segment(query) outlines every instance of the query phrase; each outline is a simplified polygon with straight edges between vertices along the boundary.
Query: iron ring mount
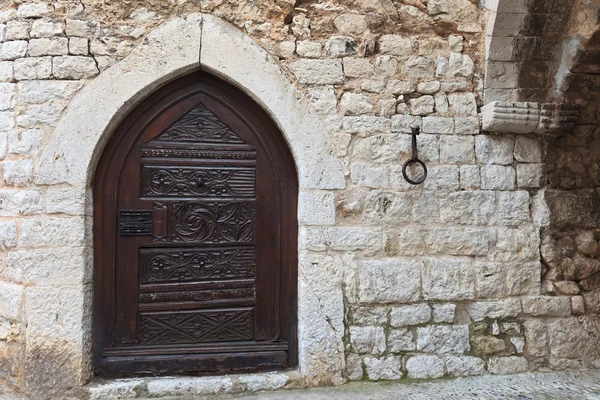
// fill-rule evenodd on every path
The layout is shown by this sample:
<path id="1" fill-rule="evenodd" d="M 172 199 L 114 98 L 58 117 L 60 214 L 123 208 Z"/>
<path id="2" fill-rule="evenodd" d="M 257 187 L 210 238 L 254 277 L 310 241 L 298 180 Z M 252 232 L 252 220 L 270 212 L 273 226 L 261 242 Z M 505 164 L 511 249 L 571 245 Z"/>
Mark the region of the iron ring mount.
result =
<path id="1" fill-rule="evenodd" d="M 410 184 L 414 185 L 418 185 L 422 183 L 426 180 L 428 171 L 425 163 L 418 158 L 417 140 L 416 136 L 420 134 L 420 130 L 419 127 L 411 127 L 412 133 L 412 155 L 410 159 L 406 161 L 403 165 L 402 172 L 404 179 Z M 423 174 L 422 177 L 416 180 L 409 178 L 406 171 L 409 166 L 416 164 L 421 166 L 423 170 Z"/>

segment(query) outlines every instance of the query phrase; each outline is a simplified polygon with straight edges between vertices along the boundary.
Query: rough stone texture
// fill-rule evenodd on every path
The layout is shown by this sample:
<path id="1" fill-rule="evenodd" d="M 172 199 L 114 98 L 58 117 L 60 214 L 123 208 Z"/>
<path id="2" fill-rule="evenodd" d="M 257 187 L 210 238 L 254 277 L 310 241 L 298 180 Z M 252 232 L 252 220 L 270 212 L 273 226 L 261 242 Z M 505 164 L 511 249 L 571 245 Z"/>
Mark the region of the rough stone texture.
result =
<path id="1" fill-rule="evenodd" d="M 402 363 L 400 357 L 389 357 L 378 359 L 377 358 L 365 357 L 364 361 L 367 375 L 371 380 L 396 380 L 402 378 Z"/>
<path id="2" fill-rule="evenodd" d="M 488 370 L 493 374 L 513 374 L 523 372 L 528 369 L 528 363 L 526 359 L 522 357 L 510 356 L 512 357 L 504 357 L 490 358 L 488 362 Z"/>
<path id="3" fill-rule="evenodd" d="M 359 297 L 362 302 L 368 303 L 373 302 L 377 303 L 406 302 L 415 301 L 419 299 L 420 293 L 420 266 L 409 260 L 397 259 L 391 259 L 387 260 L 383 260 L 363 261 L 359 266 L 358 272 L 359 288 Z"/>
<path id="4" fill-rule="evenodd" d="M 436 325 L 426 327 L 417 329 L 417 350 L 429 353 L 443 354 L 448 353 L 461 354 L 469 350 L 469 333 L 468 326 L 458 326 Z"/>
<path id="5" fill-rule="evenodd" d="M 406 363 L 406 368 L 408 372 L 408 377 L 414 379 L 425 379 L 438 378 L 443 376 L 445 372 L 444 369 L 444 361 L 440 358 L 436 356 L 415 356 L 409 358 Z"/>

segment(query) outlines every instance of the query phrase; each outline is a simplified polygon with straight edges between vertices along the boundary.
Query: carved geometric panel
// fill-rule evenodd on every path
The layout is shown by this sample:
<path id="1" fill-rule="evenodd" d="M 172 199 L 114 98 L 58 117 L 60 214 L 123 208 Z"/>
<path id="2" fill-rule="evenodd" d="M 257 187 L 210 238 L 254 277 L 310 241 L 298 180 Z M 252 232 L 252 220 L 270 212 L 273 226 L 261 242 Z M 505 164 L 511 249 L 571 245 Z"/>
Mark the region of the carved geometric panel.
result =
<path id="1" fill-rule="evenodd" d="M 214 167 L 154 166 L 144 165 L 142 174 L 143 184 L 143 196 L 156 196 L 160 197 L 169 196 L 192 196 L 239 197 L 254 197 L 255 175 L 255 169 L 251 167 Z"/>
<path id="2" fill-rule="evenodd" d="M 250 340 L 254 338 L 253 327 L 253 308 L 240 308 L 238 309 L 228 309 L 201 311 L 156 313 L 141 313 L 140 318 L 140 344 L 147 345 L 174 344 L 191 344 L 207 342 L 227 341 Z"/>
<path id="3" fill-rule="evenodd" d="M 158 137 L 155 141 L 174 142 L 218 143 L 237 144 L 244 144 L 244 142 L 211 112 L 204 106 L 204 105 L 200 104 L 198 106 L 185 115 Z"/>
<path id="4" fill-rule="evenodd" d="M 171 229 L 173 242 L 234 243 L 252 243 L 254 238 L 255 203 L 250 201 L 210 202 L 200 202 L 191 201 L 187 202 L 172 202 L 172 220 Z"/>
<path id="5" fill-rule="evenodd" d="M 176 282 L 215 279 L 242 278 L 250 278 L 255 276 L 255 248 L 191 249 L 180 248 L 170 249 L 141 249 L 142 268 L 140 279 L 142 283 Z"/>

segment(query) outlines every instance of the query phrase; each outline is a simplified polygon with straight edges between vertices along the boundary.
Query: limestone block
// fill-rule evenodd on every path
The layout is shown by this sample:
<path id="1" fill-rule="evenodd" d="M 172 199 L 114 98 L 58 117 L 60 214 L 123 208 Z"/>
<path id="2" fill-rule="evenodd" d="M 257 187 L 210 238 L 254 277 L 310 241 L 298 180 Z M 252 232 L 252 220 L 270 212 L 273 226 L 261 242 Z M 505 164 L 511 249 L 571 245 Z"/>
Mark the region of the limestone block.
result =
<path id="1" fill-rule="evenodd" d="M 0 221 L 0 250 L 6 250 L 15 247 L 17 244 L 17 234 L 16 223 L 13 221 Z"/>
<path id="2" fill-rule="evenodd" d="M 33 22 L 30 34 L 32 38 L 36 38 L 58 36 L 63 34 L 62 24 L 40 19 Z"/>
<path id="3" fill-rule="evenodd" d="M 483 360 L 477 357 L 465 356 L 458 357 L 454 356 L 448 356 L 445 361 L 446 363 L 446 368 L 449 374 L 455 377 L 461 377 L 478 375 L 482 375 L 485 371 L 485 364 Z"/>
<path id="4" fill-rule="evenodd" d="M 452 51 L 455 52 L 459 53 L 462 51 L 463 47 L 463 40 L 464 40 L 463 36 L 457 35 L 449 35 L 448 40 L 449 45 Z"/>
<path id="5" fill-rule="evenodd" d="M 9 133 L 8 138 L 8 152 L 12 154 L 35 155 L 38 151 L 41 139 L 41 130 L 33 129 L 21 132 L 15 131 Z"/>
<path id="6" fill-rule="evenodd" d="M 498 218 L 497 222 L 502 225 L 509 226 L 513 225 L 517 226 L 527 222 L 531 222 L 530 205 L 530 199 L 528 191 L 516 191 L 512 192 L 506 191 L 502 191 L 497 194 L 497 214 Z"/>
<path id="7" fill-rule="evenodd" d="M 411 228 L 406 228 L 400 231 L 400 248 L 403 254 L 410 255 L 432 254 L 451 255 L 484 255 L 488 253 L 490 244 L 494 238 L 487 229 L 467 228 L 423 228 L 419 229 Z"/>
<path id="8" fill-rule="evenodd" d="M 361 85 L 361 89 L 365 91 L 375 93 L 382 93 L 385 87 L 385 81 L 382 79 L 367 79 L 362 81 Z"/>
<path id="9" fill-rule="evenodd" d="M 425 258 L 423 261 L 423 297 L 427 300 L 462 300 L 473 299 L 475 294 L 474 281 L 475 281 L 473 268 L 469 259 L 445 257 L 443 258 Z"/>
<path id="10" fill-rule="evenodd" d="M 524 226 L 517 228 L 501 228 L 497 229 L 496 253 L 492 257 L 494 261 L 516 261 L 522 262 L 526 260 L 537 260 L 539 263 L 539 229 L 532 226 Z"/>
<path id="11" fill-rule="evenodd" d="M 351 37 L 343 36 L 333 36 L 326 42 L 325 47 L 326 52 L 329 56 L 334 57 L 343 57 L 352 55 L 356 53 L 357 47 L 355 41 Z"/>
<path id="12" fill-rule="evenodd" d="M 16 85 L 11 83 L 0 83 L 0 111 L 10 110 L 14 109 L 15 101 L 15 91 Z"/>
<path id="13" fill-rule="evenodd" d="M 66 19 L 66 34 L 69 36 L 83 37 L 87 38 L 91 37 L 95 35 L 99 29 L 99 24 L 94 21 L 90 21 L 74 19 Z"/>
<path id="14" fill-rule="evenodd" d="M 358 381 L 362 379 L 364 374 L 363 367 L 363 363 L 362 359 L 358 356 L 354 354 L 351 354 L 346 357 L 345 364 L 345 368 L 347 379 L 351 381 Z"/>
<path id="15" fill-rule="evenodd" d="M 569 297 L 533 296 L 531 297 L 522 297 L 523 312 L 535 316 L 569 316 L 571 313 L 571 307 Z"/>
<path id="16" fill-rule="evenodd" d="M 425 352 L 443 354 L 447 353 L 462 354 L 470 349 L 469 342 L 469 329 L 467 325 L 431 325 L 433 326 L 422 327 L 417 329 L 417 350 Z"/>
<path id="17" fill-rule="evenodd" d="M 51 186 L 46 190 L 45 198 L 46 212 L 50 214 L 57 213 L 61 213 L 73 215 L 82 215 L 85 211 L 85 205 L 86 195 L 85 191 L 79 188 L 71 187 Z"/>
<path id="18" fill-rule="evenodd" d="M 468 164 L 473 163 L 475 159 L 474 151 L 475 141 L 472 136 L 458 136 L 452 135 L 450 136 L 442 136 L 439 141 L 440 155 L 440 160 L 442 163 L 453 164 L 453 163 Z"/>
<path id="19" fill-rule="evenodd" d="M 52 72 L 52 61 L 51 57 L 33 57 L 29 58 L 25 58 L 14 60 L 14 77 L 18 80 L 41 79 L 45 79 L 50 77 Z"/>
<path id="20" fill-rule="evenodd" d="M 14 73 L 13 72 L 13 62 L 7 61 L 0 61 L 0 82 L 8 82 L 12 81 Z"/>
<path id="21" fill-rule="evenodd" d="M 148 394 L 153 397 L 180 396 L 205 396 L 231 392 L 234 388 L 234 384 L 231 378 L 227 377 L 202 377 L 201 379 L 184 377 L 173 378 L 160 380 L 153 380 L 147 383 Z M 253 382 L 252 378 L 246 377 L 245 381 Z M 284 385 L 275 385 L 275 388 L 280 387 Z"/>
<path id="22" fill-rule="evenodd" d="M 6 24 L 0 24 L 0 43 L 5 41 L 6 39 L 6 33 L 7 29 Z"/>
<path id="23" fill-rule="evenodd" d="M 479 189 L 481 186 L 481 179 L 479 166 L 475 165 L 461 165 L 459 170 L 460 176 L 460 188 L 464 190 L 475 189 Z"/>
<path id="24" fill-rule="evenodd" d="M 6 25 L 6 40 L 24 40 L 29 39 L 29 23 L 25 21 L 9 21 Z"/>
<path id="25" fill-rule="evenodd" d="M 31 215 L 40 213 L 42 209 L 41 195 L 38 190 L 12 189 L 0 189 L 0 201 L 2 205 L 0 209 L 0 216 L 5 217 L 10 216 Z"/>
<path id="26" fill-rule="evenodd" d="M 89 53 L 89 43 L 88 39 L 84 38 L 75 37 L 71 37 L 68 44 L 69 50 L 69 55 L 80 55 L 87 56 Z"/>
<path id="27" fill-rule="evenodd" d="M 444 114 L 448 112 L 449 110 L 449 106 L 447 96 L 445 93 L 436 93 L 434 96 L 435 104 L 435 108 L 436 112 Z"/>
<path id="28" fill-rule="evenodd" d="M 473 346 L 473 352 L 478 355 L 482 356 L 496 354 L 505 352 L 507 347 L 505 341 L 499 338 L 492 336 L 478 336 L 473 338 L 472 338 L 471 342 Z"/>
<path id="29" fill-rule="evenodd" d="M 423 94 L 433 95 L 434 94 L 440 90 L 440 82 L 438 81 L 427 81 L 423 82 L 419 82 L 417 86 L 417 92 Z"/>
<path id="30" fill-rule="evenodd" d="M 450 93 L 447 95 L 449 103 L 450 109 L 449 111 L 455 115 L 460 117 L 464 117 L 477 116 L 477 107 L 474 95 L 473 93 L 462 93 L 457 92 L 453 93 Z"/>
<path id="31" fill-rule="evenodd" d="M 510 340 L 513 345 L 515 349 L 518 354 L 522 354 L 524 349 L 525 342 L 523 338 L 521 337 L 514 337 L 510 339 Z"/>
<path id="32" fill-rule="evenodd" d="M 33 248 L 37 247 L 56 246 L 63 246 L 67 247 L 74 246 L 81 246 L 85 244 L 86 239 L 84 234 L 85 230 L 84 220 L 81 218 L 35 218 L 20 221 L 20 248 L 28 247 Z"/>
<path id="33" fill-rule="evenodd" d="M 411 219 L 410 211 L 412 199 L 411 194 L 386 191 L 382 192 L 377 191 L 373 191 L 364 199 L 365 205 L 364 217 L 367 224 L 388 224 L 391 220 L 395 224 L 402 224 L 409 223 Z"/>
<path id="34" fill-rule="evenodd" d="M 345 57 L 343 61 L 344 74 L 349 77 L 367 77 L 373 75 L 374 67 L 370 60 L 361 58 Z"/>
<path id="35" fill-rule="evenodd" d="M 322 46 L 320 42 L 312 42 L 308 40 L 305 40 L 297 42 L 296 47 L 296 51 L 299 56 L 305 58 L 317 58 L 321 57 L 322 50 Z"/>
<path id="36" fill-rule="evenodd" d="M 51 13 L 50 5 L 43 3 L 23 3 L 25 4 L 20 4 L 17 10 L 17 16 L 20 18 L 39 18 L 47 15 Z"/>
<path id="37" fill-rule="evenodd" d="M 517 186 L 520 188 L 539 188 L 542 182 L 543 172 L 544 165 L 540 163 L 535 163 L 531 164 L 517 164 Z"/>
<path id="38" fill-rule="evenodd" d="M 408 377 L 412 379 L 426 379 L 439 378 L 444 375 L 444 360 L 436 356 L 413 356 L 406 361 L 406 368 L 408 372 Z"/>
<path id="39" fill-rule="evenodd" d="M 412 208 L 413 221 L 418 223 L 427 225 L 430 224 L 435 224 L 439 222 L 439 201 L 434 193 L 428 191 L 418 192 L 413 193 L 413 210 Z"/>
<path id="40" fill-rule="evenodd" d="M 477 160 L 482 163 L 490 164 L 509 165 L 513 163 L 514 139 L 510 137 L 484 135 L 480 135 L 476 137 L 475 147 L 476 149 Z"/>
<path id="41" fill-rule="evenodd" d="M 366 16 L 362 15 L 352 14 L 341 14 L 334 19 L 334 24 L 337 29 L 341 32 L 347 34 L 361 35 L 368 27 L 367 22 Z"/>
<path id="42" fill-rule="evenodd" d="M 436 323 L 453 323 L 455 316 L 456 304 L 446 303 L 448 304 L 433 304 L 433 321 Z"/>
<path id="43" fill-rule="evenodd" d="M 22 313 L 22 309 L 24 294 L 24 290 L 23 286 L 0 281 L 0 317 L 12 320 L 20 320 Z"/>
<path id="44" fill-rule="evenodd" d="M 368 327 L 352 326 L 349 328 L 350 334 L 350 338 L 353 349 L 360 354 L 373 354 L 377 355 L 383 353 L 386 349 L 386 341 L 384 329 L 383 327 Z"/>
<path id="45" fill-rule="evenodd" d="M 515 145 L 514 156 L 517 161 L 522 162 L 538 163 L 542 161 L 542 149 L 540 140 L 526 137 L 522 136 L 518 136 L 516 140 Z"/>
<path id="46" fill-rule="evenodd" d="M 6 157 L 7 153 L 7 149 L 8 135 L 5 133 L 0 133 L 0 159 L 2 159 Z"/>
<path id="47" fill-rule="evenodd" d="M 445 223 L 454 223 L 472 225 L 482 225 L 493 224 L 496 210 L 496 197 L 494 193 L 486 191 L 462 191 L 460 192 L 451 193 L 444 197 L 440 198 L 440 220 Z"/>
<path id="48" fill-rule="evenodd" d="M 333 192 L 321 191 L 300 191 L 298 205 L 298 216 L 299 222 L 308 225 L 333 225 L 335 222 L 335 209 L 334 196 Z"/>
<path id="49" fill-rule="evenodd" d="M 350 174 L 353 184 L 364 185 L 371 188 L 384 188 L 389 186 L 389 172 L 387 168 L 374 166 L 370 164 L 362 163 L 352 163 Z"/>
<path id="50" fill-rule="evenodd" d="M 556 290 L 558 294 L 567 295 L 575 295 L 579 294 L 580 289 L 576 282 L 572 281 L 559 281 L 557 282 L 552 282 L 552 284 Z"/>
<path id="51" fill-rule="evenodd" d="M 354 147 L 354 154 L 357 159 L 359 158 L 367 160 L 373 159 L 372 160 L 378 163 L 390 163 L 397 162 L 402 156 L 403 150 L 407 149 L 409 145 L 405 140 L 406 138 L 398 134 L 380 134 L 370 137 L 368 140 L 360 142 Z M 362 145 L 364 143 L 365 154 L 361 153 Z M 387 171 L 381 173 L 387 175 Z M 366 147 L 370 145 L 370 148 Z"/>
<path id="52" fill-rule="evenodd" d="M 17 117 L 17 125 L 26 128 L 33 128 L 38 127 L 41 125 L 45 125 L 54 126 L 60 117 L 65 105 L 58 103 L 45 103 L 43 104 L 33 105 L 20 113 Z"/>
<path id="53" fill-rule="evenodd" d="M 29 41 L 29 45 L 28 50 L 30 56 L 35 57 L 52 55 L 55 56 L 64 55 L 68 54 L 68 38 L 56 37 L 54 38 L 47 38 L 33 39 Z"/>
<path id="54" fill-rule="evenodd" d="M 89 388 L 90 400 L 121 399 L 126 399 L 133 398 L 138 394 L 135 392 L 140 390 L 144 382 L 140 379 L 127 379 L 125 380 L 116 380 L 97 386 L 92 386 Z"/>
<path id="55" fill-rule="evenodd" d="M 384 55 L 376 57 L 375 66 L 378 74 L 385 76 L 391 76 L 395 75 L 398 69 L 398 62 L 396 58 L 392 56 L 388 55 Z"/>
<path id="56" fill-rule="evenodd" d="M 397 259 L 391 258 L 380 260 L 364 260 L 359 263 L 358 272 L 359 285 L 358 288 L 360 301 L 364 303 L 381 303 L 410 302 L 417 301 L 420 296 L 420 263 L 413 260 Z"/>
<path id="57" fill-rule="evenodd" d="M 392 308 L 390 314 L 390 325 L 395 328 L 403 327 L 406 326 L 423 324 L 431 320 L 431 308 L 426 304 L 416 304 L 414 305 L 409 305 Z"/>
<path id="58" fill-rule="evenodd" d="M 424 183 L 425 189 L 429 190 L 440 189 L 458 189 L 459 185 L 459 170 L 458 166 L 433 166 L 428 168 L 428 178 Z"/>
<path id="59" fill-rule="evenodd" d="M 24 186 L 28 184 L 32 179 L 33 171 L 33 164 L 31 160 L 18 160 L 14 161 L 4 161 L 2 164 L 4 175 L 4 180 L 5 184 L 9 185 L 20 186 Z"/>
<path id="60" fill-rule="evenodd" d="M 408 59 L 402 66 L 402 71 L 403 75 L 416 78 L 431 79 L 434 77 L 435 67 L 435 62 L 431 59 L 419 56 L 413 56 Z"/>
<path id="61" fill-rule="evenodd" d="M 61 57 L 54 57 L 52 61 L 53 69 L 53 75 L 58 79 L 84 79 L 91 78 L 98 74 L 99 71 L 93 59 L 88 57 L 78 56 L 63 56 Z"/>
<path id="62" fill-rule="evenodd" d="M 331 114 L 336 112 L 337 104 L 337 99 L 334 91 L 332 86 L 318 86 L 311 89 L 308 95 L 308 97 L 311 101 L 315 109 L 318 114 Z"/>
<path id="63" fill-rule="evenodd" d="M 597 316 L 591 316 L 589 317 L 577 317 L 557 319 L 553 319 L 547 324 L 549 339 L 549 344 L 551 355 L 555 357 L 568 358 L 597 358 L 599 342 L 598 337 L 598 320 Z"/>
<path id="64" fill-rule="evenodd" d="M 416 349 L 416 345 L 413 331 L 408 328 L 403 328 L 399 329 L 394 329 L 390 330 L 388 338 L 388 345 L 389 351 L 393 352 L 412 351 Z"/>
<path id="65" fill-rule="evenodd" d="M 22 250 L 9 252 L 6 258 L 6 269 L 1 275 L 15 282 L 38 285 L 70 285 L 74 286 L 89 282 L 91 271 L 84 271 L 85 268 L 90 266 L 91 252 L 87 249 L 79 247 L 74 247 L 70 248 L 63 248 L 28 250 Z M 76 235 L 69 234 L 70 238 Z M 54 238 L 60 241 L 64 239 Z"/>
<path id="66" fill-rule="evenodd" d="M 69 101 L 75 93 L 83 84 L 83 82 L 75 81 L 65 81 L 53 80 L 49 81 L 39 80 L 33 80 L 18 83 L 19 93 L 19 102 L 26 104 L 41 104 L 53 101 Z"/>
<path id="67" fill-rule="evenodd" d="M 444 75 L 454 78 L 462 78 L 471 79 L 473 75 L 474 68 L 474 64 L 471 58 L 466 54 L 455 53 L 451 53 L 448 61 L 448 65 Z"/>
<path id="68" fill-rule="evenodd" d="M 351 320 L 353 325 L 358 325 L 363 326 L 368 325 L 375 326 L 373 325 L 381 326 L 385 326 L 388 322 L 388 308 L 384 306 L 375 306 L 369 305 L 367 306 L 363 306 L 357 307 L 352 310 Z"/>
<path id="69" fill-rule="evenodd" d="M 410 134 L 412 132 L 411 127 L 421 127 L 422 123 L 422 118 L 408 115 L 394 115 L 391 119 L 391 131 L 393 132 L 406 133 Z"/>
<path id="70" fill-rule="evenodd" d="M 338 84 L 343 83 L 344 79 L 342 64 L 342 60 L 297 60 L 290 64 L 290 68 L 301 84 Z"/>
<path id="71" fill-rule="evenodd" d="M 422 125 L 423 125 L 422 130 L 423 133 L 444 134 L 450 135 L 454 133 L 454 121 L 452 118 L 444 117 L 437 117 L 431 116 L 429 117 L 424 117 Z"/>
<path id="72" fill-rule="evenodd" d="M 343 130 L 349 133 L 358 133 L 365 132 L 369 133 L 378 132 L 385 132 L 390 131 L 391 126 L 391 122 L 389 118 L 363 115 L 364 116 L 352 116 L 344 117 L 343 122 Z"/>
<path id="73" fill-rule="evenodd" d="M 455 120 L 455 133 L 461 135 L 476 135 L 480 133 L 479 121 L 477 117 L 457 117 L 453 120 Z"/>
<path id="74" fill-rule="evenodd" d="M 373 112 L 373 106 L 365 95 L 356 93 L 347 92 L 342 95 L 340 103 L 341 112 L 345 114 L 365 114 Z"/>
<path id="75" fill-rule="evenodd" d="M 479 298 L 496 298 L 504 296 L 506 293 L 505 283 L 506 279 L 506 272 L 504 266 L 500 264 L 485 262 L 475 264 L 477 288 L 478 290 L 477 294 Z"/>
<path id="76" fill-rule="evenodd" d="M 481 167 L 481 188 L 491 190 L 513 190 L 515 186 L 516 174 L 514 168 L 511 166 L 489 165 L 485 165 Z"/>
<path id="77" fill-rule="evenodd" d="M 25 57 L 27 50 L 27 41 L 21 40 L 17 40 L 15 41 L 10 41 L 1 43 L 0 48 L 0 60 L 16 60 L 14 59 Z"/>
<path id="78" fill-rule="evenodd" d="M 425 95 L 418 98 L 409 99 L 408 104 L 412 115 L 417 115 L 422 116 L 432 114 L 434 111 L 435 101 L 433 97 L 429 95 Z"/>
<path id="79" fill-rule="evenodd" d="M 522 309 L 519 299 L 510 299 L 471 303 L 467 305 L 467 311 L 470 317 L 475 321 L 481 321 L 485 319 L 499 319 L 515 317 L 520 315 Z"/>
<path id="80" fill-rule="evenodd" d="M 406 94 L 410 94 L 416 90 L 416 86 L 413 82 L 409 81 L 393 79 L 390 79 L 386 87 L 387 91 L 395 95 Z"/>
<path id="81" fill-rule="evenodd" d="M 501 375 L 514 374 L 524 372 L 528 370 L 528 363 L 526 358 L 514 356 L 509 357 L 496 357 L 488 359 L 488 370 L 493 374 Z"/>
<path id="82" fill-rule="evenodd" d="M 333 250 L 351 251 L 364 250 L 369 250 L 374 251 L 383 247 L 383 235 L 380 230 L 366 227 L 333 227 L 329 228 L 315 228 L 305 229 L 301 231 L 301 239 L 305 241 L 303 244 L 310 250 L 315 251 L 324 251 L 329 248 Z"/>
<path id="83" fill-rule="evenodd" d="M 388 357 L 378 359 L 370 357 L 365 357 L 364 360 L 367 375 L 370 380 L 394 380 L 401 379 L 403 375 L 401 370 L 402 366 L 401 357 L 388 356 Z"/>
<path id="84" fill-rule="evenodd" d="M 585 312 L 585 305 L 584 300 L 582 296 L 575 296 L 571 297 L 571 306 L 572 314 L 575 315 L 583 315 Z"/>
<path id="85" fill-rule="evenodd" d="M 386 54 L 390 54 L 398 56 L 410 56 L 412 53 L 412 43 L 410 38 L 397 35 L 386 34 L 380 37 L 378 41 L 378 48 L 379 52 Z"/>
<path id="86" fill-rule="evenodd" d="M 14 111 L 3 111 L 5 112 L 0 111 L 0 131 L 7 131 L 13 128 L 15 123 Z"/>

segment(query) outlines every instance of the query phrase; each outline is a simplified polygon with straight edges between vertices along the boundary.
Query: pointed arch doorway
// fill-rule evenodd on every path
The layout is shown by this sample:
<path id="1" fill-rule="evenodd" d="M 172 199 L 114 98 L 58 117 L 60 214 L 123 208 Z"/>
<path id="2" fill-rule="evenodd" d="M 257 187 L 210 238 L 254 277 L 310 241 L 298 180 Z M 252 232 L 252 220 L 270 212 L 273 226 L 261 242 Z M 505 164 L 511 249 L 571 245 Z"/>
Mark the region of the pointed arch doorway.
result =
<path id="1" fill-rule="evenodd" d="M 181 374 L 197 375 L 281 369 L 297 365 L 297 209 L 298 181 L 293 159 L 281 132 L 265 112 L 240 90 L 204 72 L 198 72 L 168 84 L 146 99 L 129 114 L 110 138 L 100 158 L 94 182 L 94 372 L 105 377 Z"/>

